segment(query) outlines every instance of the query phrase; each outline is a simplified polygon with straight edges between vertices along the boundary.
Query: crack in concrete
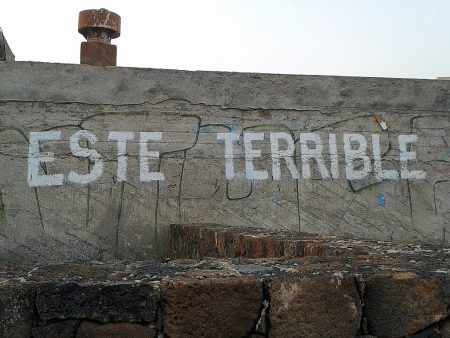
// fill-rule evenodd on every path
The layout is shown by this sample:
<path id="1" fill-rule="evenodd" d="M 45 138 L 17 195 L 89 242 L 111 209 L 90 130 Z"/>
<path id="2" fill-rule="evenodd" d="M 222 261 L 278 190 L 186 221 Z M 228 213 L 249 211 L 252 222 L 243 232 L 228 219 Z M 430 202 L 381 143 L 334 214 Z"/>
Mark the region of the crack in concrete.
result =
<path id="1" fill-rule="evenodd" d="M 12 102 L 27 103 L 41 103 L 58 105 L 63 104 L 76 104 L 90 106 L 100 106 L 123 107 L 132 106 L 151 105 L 153 106 L 172 101 L 176 102 L 178 101 L 185 102 L 193 106 L 206 107 L 214 107 L 223 110 L 232 110 L 254 112 L 262 110 L 283 111 L 303 112 L 308 111 L 320 111 L 323 109 L 358 109 L 368 109 L 367 105 L 361 106 L 341 106 L 337 107 L 334 105 L 327 105 L 302 108 L 278 108 L 258 107 L 246 106 L 248 107 L 233 106 L 217 105 L 200 102 L 193 102 L 188 99 L 177 97 L 173 97 L 157 101 L 143 101 L 136 103 L 125 103 L 119 104 L 100 102 L 92 103 L 81 101 L 64 101 L 28 100 L 6 99 L 0 99 L 0 103 L 8 103 Z M 371 106 L 370 110 L 388 109 L 393 112 L 414 112 L 445 113 L 449 113 L 450 110 L 422 109 L 418 108 L 413 109 L 411 108 L 404 108 L 394 107 L 390 108 L 385 106 L 380 105 L 378 106 Z"/>

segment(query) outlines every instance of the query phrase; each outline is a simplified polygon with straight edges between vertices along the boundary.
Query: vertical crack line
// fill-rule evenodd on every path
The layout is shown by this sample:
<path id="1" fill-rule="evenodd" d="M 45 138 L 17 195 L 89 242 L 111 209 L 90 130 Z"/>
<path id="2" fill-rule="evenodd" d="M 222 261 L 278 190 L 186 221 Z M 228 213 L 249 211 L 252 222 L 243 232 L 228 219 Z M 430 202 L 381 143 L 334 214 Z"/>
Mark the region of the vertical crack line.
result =
<path id="1" fill-rule="evenodd" d="M 41 210 L 37 187 L 33 188 L 37 205 L 38 213 L 42 229 L 44 229 L 44 224 Z M 6 131 L 15 131 L 17 132 L 24 138 L 28 145 L 29 145 L 29 140 L 24 131 L 19 128 L 12 127 L 8 127 L 6 128 L 0 128 L 0 133 Z M 47 169 L 45 165 L 45 163 L 41 163 L 41 166 L 45 174 L 47 174 Z"/>
<path id="2" fill-rule="evenodd" d="M 160 255 L 160 248 L 158 238 L 158 220 L 160 189 L 160 181 L 156 181 L 156 199 L 155 203 L 154 224 L 154 236 L 156 256 L 155 258 L 159 259 Z M 162 158 L 160 157 L 158 164 L 157 171 L 160 172 L 161 170 L 161 166 Z"/>
<path id="3" fill-rule="evenodd" d="M 40 222 L 42 229 L 44 229 L 44 225 L 43 218 L 42 214 L 41 209 L 37 187 L 35 187 L 33 188 L 36 201 L 37 205 L 38 213 L 40 221 Z"/>
<path id="4" fill-rule="evenodd" d="M 6 221 L 5 206 L 3 200 L 1 189 L 0 190 L 0 235 L 3 235 L 5 231 L 6 225 Z"/>
<path id="5" fill-rule="evenodd" d="M 87 189 L 86 206 L 86 211 L 85 224 L 85 228 L 87 229 L 89 228 L 90 216 L 90 192 L 91 194 L 90 184 L 87 184 Z"/>
<path id="6" fill-rule="evenodd" d="M 442 247 L 445 248 L 446 248 L 446 229 L 444 225 L 443 228 L 443 240 Z"/>
<path id="7" fill-rule="evenodd" d="M 262 281 L 263 301 L 262 305 L 262 309 L 264 309 L 264 302 L 266 302 L 267 306 L 265 310 L 265 329 L 264 336 L 267 337 L 270 335 L 271 327 L 270 317 L 271 305 L 270 307 L 271 302 L 270 291 L 269 293 L 270 282 L 266 281 Z"/>
<path id="8" fill-rule="evenodd" d="M 413 226 L 413 212 L 412 201 L 410 185 L 410 181 L 408 178 L 406 181 L 407 185 L 408 197 L 409 202 L 410 216 L 410 222 L 412 228 Z"/>
<path id="9" fill-rule="evenodd" d="M 297 178 L 296 183 L 296 194 L 297 204 L 298 222 L 298 231 L 301 232 L 301 209 L 300 205 L 299 188 L 299 181 Z"/>
<path id="10" fill-rule="evenodd" d="M 297 204 L 298 224 L 298 231 L 301 232 L 301 213 L 299 189 L 300 180 L 298 178 L 296 181 L 296 194 Z M 300 156 L 297 156 L 297 147 L 294 147 L 294 152 L 293 157 L 296 168 L 299 168 L 299 164 L 298 161 L 300 158 Z M 293 140 L 294 140 L 294 145 L 298 140 L 299 142 L 299 139 L 295 140 L 295 135 L 293 131 L 291 131 L 291 135 Z"/>
<path id="11" fill-rule="evenodd" d="M 116 256 L 120 255 L 119 254 L 119 230 L 122 213 L 123 206 L 124 190 L 125 186 L 125 182 L 121 182 L 120 191 L 120 198 L 118 211 L 116 227 L 115 240 L 115 248 Z"/>
<path id="12" fill-rule="evenodd" d="M 187 155 L 187 148 L 183 153 L 183 158 L 181 168 L 180 176 L 179 180 L 178 199 L 178 220 L 180 224 L 182 219 L 181 212 L 181 203 L 182 185 L 183 177 L 185 166 L 186 159 Z"/>
<path id="13" fill-rule="evenodd" d="M 360 326 L 359 330 L 360 330 L 359 334 L 364 335 L 366 335 L 370 334 L 369 331 L 368 327 L 367 318 L 365 315 L 365 307 L 364 298 L 366 287 L 366 283 L 362 275 L 360 274 L 355 274 L 354 276 L 355 286 L 357 290 L 359 297 L 361 305 L 361 315 Z"/>
<path id="14" fill-rule="evenodd" d="M 440 183 L 449 182 L 450 182 L 450 180 L 438 180 L 440 181 L 436 181 L 433 185 L 433 197 L 435 213 L 435 221 L 437 226 L 440 225 L 439 215 L 438 210 L 436 198 L 436 185 Z M 443 237 L 442 246 L 445 247 L 446 243 L 446 230 L 445 223 L 443 223 L 442 226 Z"/>
<path id="15" fill-rule="evenodd" d="M 156 257 L 159 257 L 160 247 L 159 249 L 158 234 L 158 218 L 159 202 L 160 184 L 158 180 L 156 186 L 157 194 L 155 204 L 155 210 L 154 225 L 155 223 L 154 231 L 154 235 L 156 246 Z"/>
<path id="16" fill-rule="evenodd" d="M 88 229 L 90 220 L 90 206 L 91 188 L 89 182 L 87 185 L 86 208 L 87 207 L 86 215 L 85 224 L 86 229 Z M 88 159 L 87 164 L 88 162 L 88 173 L 92 172 L 91 171 L 91 163 Z M 89 145 L 89 141 L 87 141 L 88 143 L 88 147 Z"/>

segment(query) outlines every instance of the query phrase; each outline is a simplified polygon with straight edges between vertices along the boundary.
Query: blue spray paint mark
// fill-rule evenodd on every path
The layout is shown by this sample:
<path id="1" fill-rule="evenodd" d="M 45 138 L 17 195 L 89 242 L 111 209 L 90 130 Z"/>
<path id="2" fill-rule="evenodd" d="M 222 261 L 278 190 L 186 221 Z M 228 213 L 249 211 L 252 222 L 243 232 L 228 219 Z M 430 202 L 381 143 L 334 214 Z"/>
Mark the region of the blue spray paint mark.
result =
<path id="1" fill-rule="evenodd" d="M 209 133 L 211 130 L 212 129 L 208 126 L 201 126 L 200 128 L 201 132 L 205 133 Z"/>
<path id="2" fill-rule="evenodd" d="M 272 202 L 278 205 L 280 205 L 282 201 L 282 200 L 281 198 L 277 196 L 273 196 L 272 198 Z"/>
<path id="3" fill-rule="evenodd" d="M 234 116 L 232 117 L 231 118 L 231 129 L 230 131 L 232 132 L 236 132 L 237 128 L 238 127 L 240 122 L 240 118 L 238 117 Z"/>
<path id="4" fill-rule="evenodd" d="M 383 194 L 380 194 L 378 200 L 380 206 L 383 207 L 384 207 L 385 203 L 385 196 L 384 198 Z"/>
<path id="5" fill-rule="evenodd" d="M 448 150 L 441 155 L 441 159 L 445 161 L 449 159 L 450 159 L 450 150 Z"/>

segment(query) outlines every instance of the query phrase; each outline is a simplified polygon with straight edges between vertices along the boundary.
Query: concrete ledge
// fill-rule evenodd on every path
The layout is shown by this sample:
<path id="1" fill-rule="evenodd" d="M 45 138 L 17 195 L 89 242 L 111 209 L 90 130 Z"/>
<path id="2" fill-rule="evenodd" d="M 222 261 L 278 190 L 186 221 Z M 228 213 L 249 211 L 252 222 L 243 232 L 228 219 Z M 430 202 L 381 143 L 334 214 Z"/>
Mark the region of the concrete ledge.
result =
<path id="1" fill-rule="evenodd" d="M 330 76 L 221 72 L 112 67 L 100 67 L 84 65 L 31 62 L 15 62 L 10 64 L 0 64 L 0 101 L 33 101 L 38 102 L 103 104 L 120 105 L 150 103 L 154 104 L 159 102 L 178 99 L 206 107 L 213 106 L 246 110 L 270 109 L 281 110 L 316 110 L 319 116 L 321 109 L 331 109 L 330 115 L 342 108 L 413 110 L 424 110 L 449 111 L 449 83 L 444 81 L 419 79 L 406 79 Z M 42 83 L 46 83 L 43 91 Z"/>

